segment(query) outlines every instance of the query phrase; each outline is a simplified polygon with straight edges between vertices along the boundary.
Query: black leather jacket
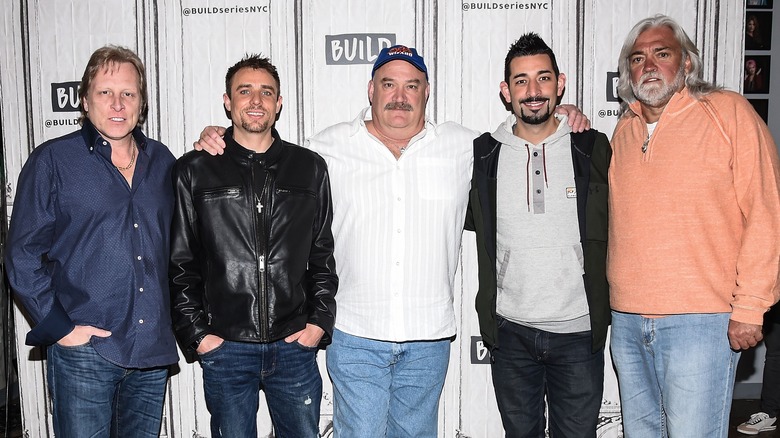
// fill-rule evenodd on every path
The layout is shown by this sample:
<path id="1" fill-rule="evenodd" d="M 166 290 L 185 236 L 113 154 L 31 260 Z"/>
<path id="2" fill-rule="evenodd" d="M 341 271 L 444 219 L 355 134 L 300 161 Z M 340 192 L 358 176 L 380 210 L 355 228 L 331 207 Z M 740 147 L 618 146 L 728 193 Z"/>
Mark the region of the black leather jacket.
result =
<path id="1" fill-rule="evenodd" d="M 230 128 L 225 136 L 227 146 L 224 155 L 212 156 L 204 152 L 190 151 L 177 161 L 174 172 L 176 202 L 171 233 L 170 280 L 174 329 L 181 344 L 187 347 L 206 334 L 213 334 L 228 340 L 265 343 L 276 341 L 304 328 L 307 322 L 321 327 L 325 332 L 321 345 L 329 343 L 335 317 L 335 296 L 338 282 L 333 254 L 332 219 L 332 202 L 326 164 L 315 152 L 280 140 L 277 131 L 273 132 L 274 142 L 265 154 L 258 154 L 235 143 Z"/>

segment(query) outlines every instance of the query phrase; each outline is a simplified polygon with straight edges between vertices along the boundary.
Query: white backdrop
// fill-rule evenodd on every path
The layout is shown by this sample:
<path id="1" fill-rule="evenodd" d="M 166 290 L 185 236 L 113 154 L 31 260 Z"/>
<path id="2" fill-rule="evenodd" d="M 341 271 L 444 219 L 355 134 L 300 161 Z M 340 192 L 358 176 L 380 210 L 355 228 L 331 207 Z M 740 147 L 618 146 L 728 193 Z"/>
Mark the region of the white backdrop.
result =
<path id="1" fill-rule="evenodd" d="M 205 124 L 228 124 L 221 105 L 225 70 L 249 51 L 269 55 L 280 72 L 284 106 L 277 128 L 285 139 L 301 144 L 305 138 L 334 123 L 352 119 L 367 103 L 366 90 L 372 63 L 381 47 L 397 43 L 417 47 L 429 66 L 432 88 L 428 115 L 438 121 L 453 120 L 480 131 L 491 131 L 507 116 L 497 88 L 503 76 L 503 60 L 510 43 L 526 31 L 537 31 L 553 48 L 569 83 L 563 101 L 579 105 L 597 128 L 611 136 L 618 108 L 612 82 L 622 39 L 636 21 L 654 13 L 667 13 L 682 23 L 703 53 L 707 77 L 737 91 L 740 85 L 744 5 L 739 1 L 697 0 L 503 0 L 493 1 L 391 0 L 60 0 L 5 0 L 0 8 L 0 105 L 8 201 L 12 202 L 19 170 L 33 146 L 77 128 L 76 87 L 91 52 L 107 43 L 125 45 L 137 51 L 146 64 L 150 85 L 150 116 L 144 132 L 168 145 L 177 157 L 188 150 Z M 473 300 L 476 289 L 476 257 L 473 233 L 465 233 L 457 280 L 456 309 L 459 324 L 440 410 L 440 437 L 503 437 L 484 349 L 480 341 Z M 199 364 L 181 359 L 169 386 L 162 437 L 209 437 Z M 17 337 L 24 428 L 29 437 L 52 436 L 41 351 L 23 346 L 28 324 L 17 308 Z M 617 387 L 609 365 L 599 436 L 620 437 Z M 331 390 L 326 378 L 321 429 L 329 437 L 332 411 Z M 258 416 L 261 436 L 273 436 L 268 415 L 263 407 Z"/>

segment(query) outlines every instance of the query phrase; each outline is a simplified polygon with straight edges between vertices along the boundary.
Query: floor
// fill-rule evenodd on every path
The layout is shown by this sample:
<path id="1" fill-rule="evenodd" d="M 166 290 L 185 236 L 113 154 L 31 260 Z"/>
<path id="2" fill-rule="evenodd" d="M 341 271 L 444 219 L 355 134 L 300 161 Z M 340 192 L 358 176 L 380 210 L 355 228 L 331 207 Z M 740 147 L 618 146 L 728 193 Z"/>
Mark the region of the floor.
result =
<path id="1" fill-rule="evenodd" d="M 15 438 L 23 436 L 21 429 L 21 419 L 19 401 L 19 397 L 14 397 L 11 401 L 10 405 L 0 407 L 0 438 Z M 749 436 L 736 432 L 736 426 L 748 419 L 750 415 L 758 410 L 759 404 L 759 400 L 735 400 L 732 406 L 731 418 L 728 438 L 745 438 Z M 780 438 L 780 430 L 761 433 L 756 436 L 759 438 Z"/>

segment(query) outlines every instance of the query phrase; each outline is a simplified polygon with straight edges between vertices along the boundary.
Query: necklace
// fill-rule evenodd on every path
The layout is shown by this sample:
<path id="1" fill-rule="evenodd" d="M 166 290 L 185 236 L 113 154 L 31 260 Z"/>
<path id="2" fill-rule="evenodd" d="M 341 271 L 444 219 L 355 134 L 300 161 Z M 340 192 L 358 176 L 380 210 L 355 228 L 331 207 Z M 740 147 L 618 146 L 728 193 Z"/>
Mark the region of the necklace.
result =
<path id="1" fill-rule="evenodd" d="M 117 170 L 124 171 L 126 171 L 130 169 L 133 165 L 135 161 L 136 157 L 136 144 L 133 138 L 132 142 L 132 146 L 131 159 L 129 163 L 126 167 L 115 166 Z"/>
<path id="2" fill-rule="evenodd" d="M 643 153 L 646 153 L 648 146 L 648 145 L 650 138 L 650 134 L 648 134 L 648 135 L 644 142 L 643 141 L 642 147 L 641 149 Z"/>
<path id="3" fill-rule="evenodd" d="M 398 146 L 399 155 L 404 153 L 409 147 L 408 143 L 413 136 L 408 138 L 397 140 L 391 138 L 383 134 L 377 129 L 375 129 L 376 133 L 385 141 L 382 142 L 388 146 L 391 145 L 398 145 L 402 144 L 405 146 Z"/>

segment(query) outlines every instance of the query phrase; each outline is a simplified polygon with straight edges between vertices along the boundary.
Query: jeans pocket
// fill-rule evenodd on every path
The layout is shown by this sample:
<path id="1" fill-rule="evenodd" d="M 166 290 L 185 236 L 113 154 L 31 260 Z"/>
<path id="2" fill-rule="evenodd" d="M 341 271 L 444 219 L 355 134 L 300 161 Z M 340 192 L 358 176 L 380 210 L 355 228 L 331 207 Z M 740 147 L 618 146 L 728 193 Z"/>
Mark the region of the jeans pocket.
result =
<path id="1" fill-rule="evenodd" d="M 200 354 L 202 353 L 197 353 L 199 358 L 206 358 L 210 357 L 214 355 L 220 351 L 225 347 L 228 342 L 227 340 L 223 340 L 223 342 L 218 346 L 207 352 Z"/>
<path id="2" fill-rule="evenodd" d="M 319 346 L 306 346 L 302 344 L 296 340 L 296 341 L 293 342 L 297 347 L 304 351 L 311 352 L 316 352 L 319 348 Z"/>
<path id="3" fill-rule="evenodd" d="M 88 341 L 82 344 L 67 346 L 59 344 L 58 342 L 54 344 L 57 347 L 66 350 L 72 350 L 70 351 L 89 349 L 87 348 L 92 348 L 91 344 L 91 340 L 88 340 Z"/>

